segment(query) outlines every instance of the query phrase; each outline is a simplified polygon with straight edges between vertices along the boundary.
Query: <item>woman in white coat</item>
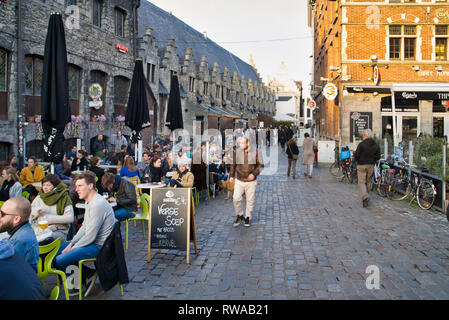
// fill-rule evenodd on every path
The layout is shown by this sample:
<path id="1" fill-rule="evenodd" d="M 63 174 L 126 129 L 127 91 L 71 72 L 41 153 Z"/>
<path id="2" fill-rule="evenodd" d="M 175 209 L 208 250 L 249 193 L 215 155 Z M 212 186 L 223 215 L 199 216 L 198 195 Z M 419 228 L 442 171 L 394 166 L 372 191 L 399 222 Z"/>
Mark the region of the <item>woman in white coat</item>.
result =
<path id="1" fill-rule="evenodd" d="M 313 166 L 315 158 L 314 146 L 315 146 L 314 140 L 311 139 L 309 134 L 305 132 L 304 136 L 303 147 L 304 152 L 303 153 L 302 163 L 304 167 L 304 175 L 311 179 L 312 178 Z"/>

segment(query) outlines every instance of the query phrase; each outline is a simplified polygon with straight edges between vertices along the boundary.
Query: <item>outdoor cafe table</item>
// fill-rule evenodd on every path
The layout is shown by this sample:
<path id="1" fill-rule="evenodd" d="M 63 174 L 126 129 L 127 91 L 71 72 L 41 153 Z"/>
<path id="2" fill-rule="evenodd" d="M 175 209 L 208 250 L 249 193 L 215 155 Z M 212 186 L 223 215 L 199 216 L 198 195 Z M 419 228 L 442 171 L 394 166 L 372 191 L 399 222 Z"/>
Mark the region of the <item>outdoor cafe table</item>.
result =
<path id="1" fill-rule="evenodd" d="M 141 189 L 145 189 L 160 188 L 166 187 L 167 186 L 163 183 L 154 184 L 150 183 L 146 183 L 142 184 L 138 184 L 137 187 L 137 188 Z"/>
<path id="2" fill-rule="evenodd" d="M 42 185 L 42 182 L 34 182 L 36 183 L 32 183 L 32 186 L 36 187 L 40 187 L 41 189 Z"/>
<path id="3" fill-rule="evenodd" d="M 117 165 L 99 165 L 100 168 L 107 169 L 116 169 L 120 167 Z"/>
<path id="4" fill-rule="evenodd" d="M 52 236 L 53 232 L 49 229 L 48 228 L 44 231 L 38 231 L 38 235 L 37 233 L 36 236 L 37 242 L 40 242 Z M 7 231 L 2 233 L 0 233 L 0 241 L 2 240 L 6 240 L 10 237 Z"/>

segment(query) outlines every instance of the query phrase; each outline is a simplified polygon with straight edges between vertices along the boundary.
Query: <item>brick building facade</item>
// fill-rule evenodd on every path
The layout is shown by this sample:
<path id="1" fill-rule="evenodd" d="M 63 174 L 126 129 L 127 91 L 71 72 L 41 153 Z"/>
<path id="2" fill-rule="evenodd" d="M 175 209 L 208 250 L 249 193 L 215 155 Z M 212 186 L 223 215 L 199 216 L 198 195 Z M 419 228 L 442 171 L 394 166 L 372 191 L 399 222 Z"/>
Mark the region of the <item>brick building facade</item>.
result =
<path id="1" fill-rule="evenodd" d="M 327 1 L 318 0 L 309 2 L 314 34 L 314 97 L 319 107 L 316 124 L 322 137 L 336 139 L 354 146 L 361 139 L 360 134 L 362 128 L 371 128 L 376 136 L 381 137 L 392 135 L 392 119 L 391 92 L 392 88 L 399 85 L 407 90 L 395 95 L 397 135 L 399 141 L 414 139 L 421 133 L 428 133 L 438 136 L 449 135 L 449 119 L 446 114 L 446 97 L 437 94 L 447 92 L 446 84 L 449 79 L 448 44 L 449 30 L 449 2 L 439 0 L 409 0 L 359 1 L 355 0 Z M 327 101 L 322 94 L 322 87 L 328 82 L 333 82 L 340 92 L 334 101 Z M 426 84 L 433 88 L 433 94 L 418 94 Z"/>

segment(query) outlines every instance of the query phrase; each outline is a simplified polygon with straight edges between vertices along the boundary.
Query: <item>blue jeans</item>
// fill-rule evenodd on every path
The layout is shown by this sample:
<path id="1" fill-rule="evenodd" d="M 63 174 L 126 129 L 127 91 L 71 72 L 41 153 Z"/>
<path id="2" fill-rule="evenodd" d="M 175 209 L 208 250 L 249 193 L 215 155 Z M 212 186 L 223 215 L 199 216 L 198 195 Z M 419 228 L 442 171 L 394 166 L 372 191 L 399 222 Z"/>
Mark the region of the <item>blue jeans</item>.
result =
<path id="1" fill-rule="evenodd" d="M 96 258 L 102 246 L 94 243 L 90 245 L 83 247 L 71 249 L 70 251 L 63 254 L 60 253 L 70 244 L 70 240 L 62 244 L 55 258 L 56 268 L 65 272 L 66 268 L 70 265 L 77 265 L 79 261 L 85 259 Z"/>
<path id="2" fill-rule="evenodd" d="M 127 220 L 125 219 L 133 218 L 134 216 L 134 215 L 131 211 L 124 208 L 119 208 L 121 209 L 114 210 L 114 214 L 117 220 L 122 221 Z"/>

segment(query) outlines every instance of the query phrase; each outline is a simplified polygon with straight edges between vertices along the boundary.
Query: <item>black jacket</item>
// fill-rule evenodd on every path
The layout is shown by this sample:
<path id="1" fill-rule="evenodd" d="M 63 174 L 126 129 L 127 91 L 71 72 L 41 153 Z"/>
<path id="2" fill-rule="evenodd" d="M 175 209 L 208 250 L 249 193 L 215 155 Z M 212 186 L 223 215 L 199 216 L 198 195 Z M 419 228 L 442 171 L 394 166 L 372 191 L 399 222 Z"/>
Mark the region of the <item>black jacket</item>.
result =
<path id="1" fill-rule="evenodd" d="M 78 170 L 83 171 L 87 169 L 88 167 L 88 161 L 83 157 L 81 160 L 79 165 L 76 164 L 77 160 L 77 158 L 74 159 L 72 163 L 71 168 L 72 171 L 76 171 Z"/>
<path id="2" fill-rule="evenodd" d="M 299 155 L 299 150 L 296 144 L 296 143 L 292 144 L 287 144 L 286 148 L 286 152 L 288 156 L 289 160 L 290 159 L 294 158 L 292 156 L 293 154 L 298 155 Z"/>
<path id="3" fill-rule="evenodd" d="M 100 250 L 96 260 L 95 265 L 101 285 L 104 291 L 108 291 L 115 286 L 118 281 L 121 284 L 125 284 L 129 282 L 128 274 L 120 229 L 120 222 L 116 222 L 113 229 Z"/>
<path id="4" fill-rule="evenodd" d="M 376 161 L 380 159 L 380 147 L 373 139 L 369 138 L 364 140 L 358 145 L 358 146 L 355 152 L 354 153 L 354 158 L 357 162 L 357 164 L 362 165 L 374 165 Z"/>
<path id="5" fill-rule="evenodd" d="M 116 180 L 113 187 L 113 191 L 116 192 L 117 209 L 124 208 L 133 212 L 137 212 L 137 199 L 136 190 L 134 184 L 126 179 L 116 175 Z"/>

